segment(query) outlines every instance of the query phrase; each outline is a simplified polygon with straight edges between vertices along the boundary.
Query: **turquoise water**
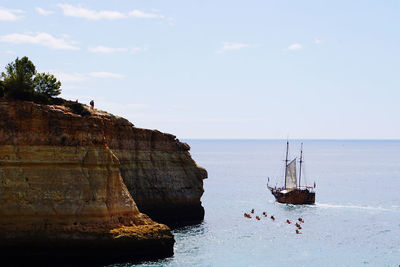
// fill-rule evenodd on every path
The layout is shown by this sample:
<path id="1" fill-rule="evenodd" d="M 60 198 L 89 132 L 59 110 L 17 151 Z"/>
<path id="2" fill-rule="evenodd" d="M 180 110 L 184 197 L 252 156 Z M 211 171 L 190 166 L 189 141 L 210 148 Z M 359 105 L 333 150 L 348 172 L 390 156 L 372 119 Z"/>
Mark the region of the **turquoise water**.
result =
<path id="1" fill-rule="evenodd" d="M 141 266 L 339 266 L 400 266 L 400 141 L 304 141 L 305 167 L 305 177 L 311 186 L 316 181 L 316 205 L 299 207 L 276 203 L 266 187 L 268 175 L 272 185 L 282 185 L 283 161 L 285 154 L 285 141 L 249 140 L 186 140 L 192 146 L 191 153 L 196 162 L 207 169 L 209 177 L 204 183 L 205 192 L 202 199 L 206 212 L 205 220 L 202 224 L 175 230 L 175 255 L 170 258 L 154 262 L 144 262 Z M 249 212 L 253 207 L 258 216 L 264 211 L 275 216 L 276 222 L 263 217 L 259 220 L 243 218 L 243 212 Z M 305 221 L 301 235 L 295 235 L 295 226 L 286 224 L 286 219 L 294 220 L 301 216 Z M 293 141 L 291 147 L 291 155 L 297 153 L 300 145 L 299 141 Z"/>

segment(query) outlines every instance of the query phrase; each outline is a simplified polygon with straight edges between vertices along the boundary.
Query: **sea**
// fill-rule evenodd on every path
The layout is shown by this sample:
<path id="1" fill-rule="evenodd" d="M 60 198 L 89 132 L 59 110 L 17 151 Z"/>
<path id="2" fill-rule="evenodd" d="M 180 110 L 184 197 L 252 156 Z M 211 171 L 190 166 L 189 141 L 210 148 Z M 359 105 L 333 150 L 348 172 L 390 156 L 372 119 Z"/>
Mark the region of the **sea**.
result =
<path id="1" fill-rule="evenodd" d="M 175 240 L 174 257 L 156 261 L 142 262 L 138 266 L 400 266 L 400 141 L 310 140 L 290 140 L 290 158 L 298 157 L 300 153 L 300 144 L 303 143 L 304 162 L 301 185 L 316 185 L 316 205 L 295 206 L 277 203 L 267 188 L 268 179 L 271 186 L 283 186 L 283 181 L 286 140 L 185 140 L 191 147 L 191 154 L 194 160 L 208 171 L 208 179 L 204 180 L 204 193 L 202 200 L 205 211 L 205 219 L 201 224 L 174 229 Z M 303 218 L 301 234 L 296 234 L 294 223 L 299 217 Z M 251 208 L 256 210 L 251 219 L 243 217 L 244 213 L 250 213 Z M 290 220 L 293 224 L 287 224 L 285 220 Z M 261 216 L 264 211 L 269 217 Z M 275 222 L 270 219 L 271 215 L 275 217 Z M 256 220 L 257 214 L 262 219 Z"/>

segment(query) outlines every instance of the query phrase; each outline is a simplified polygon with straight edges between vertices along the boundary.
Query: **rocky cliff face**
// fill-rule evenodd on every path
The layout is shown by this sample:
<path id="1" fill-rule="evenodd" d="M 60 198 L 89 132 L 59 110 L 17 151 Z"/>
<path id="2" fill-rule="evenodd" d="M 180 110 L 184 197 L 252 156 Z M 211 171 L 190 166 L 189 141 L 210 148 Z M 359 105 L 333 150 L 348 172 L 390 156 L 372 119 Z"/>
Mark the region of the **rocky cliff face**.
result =
<path id="1" fill-rule="evenodd" d="M 187 220 L 202 220 L 204 213 L 199 200 L 203 192 L 202 179 L 206 177 L 206 171 L 196 166 L 188 152 L 188 146 L 176 140 L 174 136 L 154 131 L 135 128 L 126 120 L 103 112 L 94 112 L 90 117 L 82 117 L 71 112 L 66 107 L 40 105 L 29 102 L 0 100 L 0 250 L 13 252 L 15 247 L 30 247 L 33 254 L 54 250 L 54 256 L 61 247 L 64 251 L 69 251 L 72 259 L 79 256 L 83 247 L 89 256 L 91 251 L 99 260 L 103 257 L 120 257 L 128 255 L 133 258 L 153 256 L 157 257 L 171 255 L 174 240 L 168 226 L 156 223 L 138 210 L 144 211 L 155 217 L 171 222 Z M 184 216 L 180 214 L 187 209 L 192 211 Z"/>
<path id="2" fill-rule="evenodd" d="M 197 166 L 188 152 L 190 148 L 187 144 L 179 142 L 174 135 L 144 129 L 134 128 L 130 125 L 113 124 L 104 127 L 109 130 L 105 134 L 106 142 L 121 162 L 119 167 L 123 179 L 132 196 L 135 200 L 140 210 L 156 220 L 171 225 L 179 225 L 200 222 L 204 217 L 204 211 L 200 199 L 203 193 L 203 181 L 207 176 L 207 172 L 202 168 Z"/>

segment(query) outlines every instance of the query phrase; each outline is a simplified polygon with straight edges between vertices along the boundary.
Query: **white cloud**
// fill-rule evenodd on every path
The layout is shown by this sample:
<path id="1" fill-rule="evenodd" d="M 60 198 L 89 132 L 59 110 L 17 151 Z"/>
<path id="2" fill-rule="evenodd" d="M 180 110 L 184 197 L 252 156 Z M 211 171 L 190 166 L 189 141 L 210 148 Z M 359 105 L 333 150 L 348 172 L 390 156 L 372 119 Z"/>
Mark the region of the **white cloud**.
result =
<path id="1" fill-rule="evenodd" d="M 146 46 L 143 46 L 139 47 L 135 47 L 129 48 L 129 53 L 134 54 L 141 52 L 147 51 L 148 49 L 148 47 Z"/>
<path id="2" fill-rule="evenodd" d="M 165 16 L 154 13 L 148 13 L 138 10 L 131 10 L 133 11 L 129 12 L 129 15 L 138 18 L 165 18 L 163 17 Z"/>
<path id="3" fill-rule="evenodd" d="M 250 46 L 247 44 L 240 43 L 224 42 L 222 48 L 221 48 L 216 52 L 218 53 L 222 53 L 228 51 L 237 50 L 248 47 Z"/>
<path id="4" fill-rule="evenodd" d="M 88 50 L 93 53 L 103 53 L 107 54 L 116 53 L 124 53 L 128 52 L 132 54 L 135 54 L 141 52 L 146 51 L 149 49 L 145 46 L 141 47 L 121 48 L 114 48 L 101 45 L 99 46 L 93 47 L 89 47 Z"/>
<path id="5" fill-rule="evenodd" d="M 52 74 L 63 83 L 65 82 L 70 83 L 77 83 L 87 81 L 88 79 L 87 75 L 80 73 L 68 73 L 51 70 L 49 71 L 45 71 L 47 74 L 47 72 Z"/>
<path id="6" fill-rule="evenodd" d="M 37 13 L 41 14 L 39 15 L 47 16 L 54 13 L 53 11 L 42 9 L 44 8 L 36 7 L 35 9 Z"/>
<path id="7" fill-rule="evenodd" d="M 91 20 L 95 20 L 106 19 L 111 20 L 122 19 L 130 17 L 141 18 L 147 18 L 152 19 L 159 18 L 163 20 L 164 16 L 159 14 L 153 13 L 149 13 L 138 10 L 133 10 L 128 13 L 123 13 L 118 11 L 102 10 L 98 11 L 90 9 L 85 8 L 80 6 L 75 6 L 67 4 L 59 4 L 58 6 L 62 9 L 65 16 L 69 16 L 74 17 L 83 18 Z"/>
<path id="8" fill-rule="evenodd" d="M 79 47 L 73 45 L 75 42 L 68 40 L 65 38 L 58 38 L 54 37 L 50 34 L 46 33 L 39 33 L 31 35 L 27 34 L 21 34 L 16 33 L 0 36 L 0 42 L 3 42 L 15 44 L 36 44 L 44 46 L 52 49 L 61 50 L 79 50 Z"/>
<path id="9" fill-rule="evenodd" d="M 286 49 L 291 50 L 299 50 L 303 48 L 303 46 L 301 44 L 297 43 L 291 45 Z"/>
<path id="10" fill-rule="evenodd" d="M 0 7 L 0 21 L 15 21 L 21 18 L 23 17 L 17 15 L 20 14 L 25 13 L 21 10 L 17 9 L 9 9 L 2 7 Z"/>
<path id="11" fill-rule="evenodd" d="M 99 78 L 113 78 L 120 79 L 124 77 L 124 75 L 115 73 L 107 72 L 92 72 L 88 74 L 90 77 Z"/>
<path id="12" fill-rule="evenodd" d="M 129 50 L 125 48 L 114 48 L 100 45 L 100 46 L 93 47 L 89 47 L 89 49 L 88 50 L 93 53 L 106 53 L 106 54 L 122 52 L 126 52 Z"/>
<path id="13" fill-rule="evenodd" d="M 88 80 L 93 78 L 112 79 L 120 79 L 125 77 L 124 75 L 116 73 L 106 72 L 102 72 L 80 73 L 68 73 L 55 70 L 47 70 L 49 71 L 44 71 L 52 74 L 63 83 L 80 83 L 88 81 Z"/>
<path id="14" fill-rule="evenodd" d="M 314 40 L 315 44 L 317 44 L 318 45 L 323 43 L 323 40 L 317 39 Z"/>
<path id="15" fill-rule="evenodd" d="M 67 4 L 59 4 L 58 6 L 62 9 L 65 16 L 69 16 L 73 17 L 84 18 L 91 20 L 95 20 L 104 19 L 113 20 L 117 19 L 126 18 L 126 15 L 120 12 L 116 11 L 109 11 L 105 10 L 101 11 L 97 11 L 88 9 L 78 6 L 78 7 Z"/>

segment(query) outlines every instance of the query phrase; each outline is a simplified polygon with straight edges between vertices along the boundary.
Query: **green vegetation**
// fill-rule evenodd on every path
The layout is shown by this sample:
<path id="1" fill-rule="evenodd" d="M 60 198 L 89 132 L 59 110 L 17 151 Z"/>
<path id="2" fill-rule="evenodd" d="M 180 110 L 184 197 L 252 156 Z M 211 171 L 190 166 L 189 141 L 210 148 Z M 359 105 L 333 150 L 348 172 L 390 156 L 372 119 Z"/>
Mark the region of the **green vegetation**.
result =
<path id="1" fill-rule="evenodd" d="M 53 75 L 44 73 L 37 73 L 35 65 L 26 56 L 20 59 L 18 58 L 13 62 L 9 63 L 6 67 L 4 72 L 1 73 L 0 96 L 9 99 L 31 100 L 37 102 L 44 103 L 51 102 L 51 98 L 55 97 L 61 93 L 61 82 L 56 79 Z"/>
<path id="2" fill-rule="evenodd" d="M 60 94 L 61 94 L 61 82 L 57 80 L 54 76 L 54 75 L 47 73 L 38 73 L 33 80 L 34 90 L 36 93 L 44 95 L 48 97 L 48 98 L 56 96 Z"/>
<path id="3" fill-rule="evenodd" d="M 33 77 L 36 73 L 36 69 L 34 65 L 27 57 L 20 58 L 22 59 L 17 58 L 14 62 L 9 63 L 6 67 L 6 72 L 1 74 L 3 81 L 3 93 L 5 98 L 12 99 L 20 99 L 27 100 L 33 97 L 34 92 Z"/>
<path id="4" fill-rule="evenodd" d="M 1 73 L 2 82 L 0 86 L 1 90 L 0 95 L 7 99 L 12 99 L 31 100 L 36 102 L 45 103 L 51 102 L 52 98 L 55 97 L 61 93 L 61 82 L 57 80 L 54 76 L 48 73 L 37 73 L 35 65 L 26 56 L 20 59 L 18 57 L 15 61 L 8 64 L 5 69 L 6 71 Z"/>
<path id="5" fill-rule="evenodd" d="M 53 75 L 49 73 L 37 73 L 35 65 L 25 56 L 20 59 L 16 58 L 14 62 L 9 63 L 6 67 L 4 72 L 1 73 L 0 82 L 0 98 L 22 100 L 27 100 L 42 104 L 48 104 L 63 105 L 70 108 L 73 112 L 82 116 L 89 116 L 90 112 L 80 103 L 66 100 L 58 97 L 57 96 L 61 94 L 61 82 Z"/>

